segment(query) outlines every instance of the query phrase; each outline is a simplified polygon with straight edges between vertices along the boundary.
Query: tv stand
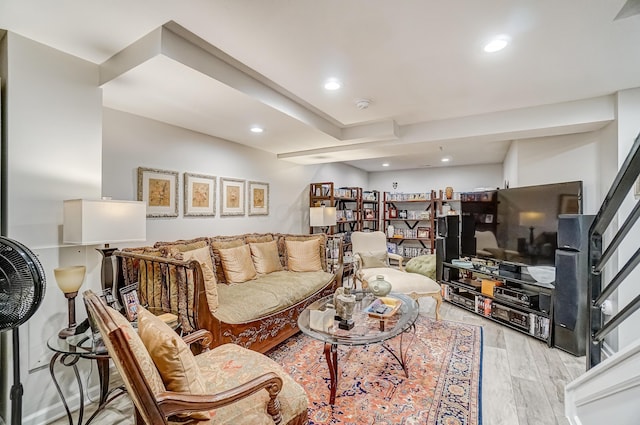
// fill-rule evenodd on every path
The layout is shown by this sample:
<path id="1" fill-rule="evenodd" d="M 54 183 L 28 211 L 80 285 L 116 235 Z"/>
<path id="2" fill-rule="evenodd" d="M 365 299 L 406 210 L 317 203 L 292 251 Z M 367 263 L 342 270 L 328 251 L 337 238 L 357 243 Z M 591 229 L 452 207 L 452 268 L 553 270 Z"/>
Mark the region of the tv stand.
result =
<path id="1" fill-rule="evenodd" d="M 471 268 L 443 261 L 441 285 L 443 289 L 443 297 L 446 301 L 506 326 L 546 342 L 548 346 L 552 346 L 554 284 L 538 283 L 522 272 L 522 266 L 514 263 L 488 261 L 473 259 Z"/>

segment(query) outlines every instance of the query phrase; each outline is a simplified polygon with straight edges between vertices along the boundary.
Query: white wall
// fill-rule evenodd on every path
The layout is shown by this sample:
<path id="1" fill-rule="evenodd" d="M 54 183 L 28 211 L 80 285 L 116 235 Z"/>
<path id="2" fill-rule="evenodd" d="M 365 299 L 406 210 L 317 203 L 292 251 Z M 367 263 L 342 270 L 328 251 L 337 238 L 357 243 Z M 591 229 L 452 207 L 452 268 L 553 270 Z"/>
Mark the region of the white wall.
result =
<path id="1" fill-rule="evenodd" d="M 589 214 L 595 214 L 602 200 L 600 193 L 600 164 L 598 154 L 601 147 L 601 135 L 599 131 L 585 133 L 514 141 L 517 146 L 518 163 L 517 168 L 518 177 L 517 182 L 518 187 L 579 180 L 583 180 L 583 212 Z M 511 187 L 516 187 L 512 183 Z"/>
<path id="2" fill-rule="evenodd" d="M 272 154 L 137 116 L 105 108 L 103 126 L 103 196 L 111 196 L 115 199 L 137 199 L 136 171 L 139 166 L 180 172 L 179 218 L 155 218 L 147 220 L 147 239 L 149 244 L 161 240 L 171 240 L 201 236 L 225 235 L 252 232 L 275 232 L 308 233 L 309 182 L 334 181 L 336 185 L 367 186 L 367 173 L 348 165 L 334 164 L 303 166 L 279 160 Z M 213 217 L 183 217 L 183 172 L 268 182 L 270 186 L 270 214 L 266 216 L 220 217 L 219 193 L 217 201 L 217 215 Z"/>
<path id="3" fill-rule="evenodd" d="M 456 166 L 394 171 L 376 172 L 369 173 L 369 181 L 368 188 L 382 192 L 389 192 L 394 191 L 392 183 L 397 181 L 398 185 L 395 191 L 408 193 L 415 192 L 429 192 L 433 190 L 443 190 L 448 186 L 452 186 L 455 192 L 471 191 L 477 188 L 503 188 L 502 164 L 490 164 L 488 165 Z"/>
<path id="4" fill-rule="evenodd" d="M 43 303 L 31 319 L 20 328 L 20 352 L 21 380 L 24 388 L 23 409 L 23 424 L 40 423 L 56 411 L 47 409 L 54 405 L 58 413 L 62 413 L 60 402 L 47 369 L 41 367 L 47 366 L 51 353 L 46 347 L 46 340 L 66 325 L 66 300 L 56 285 L 53 268 L 84 263 L 88 266 L 88 273 L 83 289 L 99 286 L 98 253 L 88 253 L 85 248 L 61 247 L 62 200 L 77 197 L 96 197 L 100 195 L 101 173 L 101 91 L 97 88 L 98 76 L 97 66 L 31 41 L 13 33 L 8 33 L 5 46 L 7 59 L 5 96 L 6 120 L 3 177 L 6 206 L 2 217 L 8 237 L 18 240 L 33 250 L 42 264 L 47 280 L 46 294 Z M 60 377 L 63 388 L 76 388 L 69 368 L 62 368 L 68 370 Z M 80 319 L 83 312 L 78 309 Z"/>
<path id="5" fill-rule="evenodd" d="M 617 97 L 618 123 L 617 131 L 618 135 L 618 166 L 622 165 L 640 132 L 640 88 L 619 92 Z M 637 325 L 640 321 L 640 312 L 636 311 L 620 328 L 618 333 L 619 339 L 619 350 L 627 347 L 640 338 L 640 329 Z M 619 305 L 620 309 L 635 298 L 639 292 L 640 269 L 636 268 L 620 287 L 618 293 Z M 622 243 L 618 252 L 618 262 L 620 267 L 635 253 L 639 246 L 640 236 L 640 223 L 637 223 Z M 632 189 L 620 208 L 618 215 L 618 221 L 620 226 L 639 200 L 634 197 Z"/>

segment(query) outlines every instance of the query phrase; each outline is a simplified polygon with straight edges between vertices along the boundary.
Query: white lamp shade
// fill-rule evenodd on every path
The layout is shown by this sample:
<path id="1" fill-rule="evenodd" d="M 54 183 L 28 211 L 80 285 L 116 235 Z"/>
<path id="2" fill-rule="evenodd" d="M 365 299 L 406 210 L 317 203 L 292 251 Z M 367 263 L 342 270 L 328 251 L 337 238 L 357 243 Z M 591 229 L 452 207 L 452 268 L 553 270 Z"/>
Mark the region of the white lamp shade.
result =
<path id="1" fill-rule="evenodd" d="M 310 226 L 313 227 L 331 226 L 336 225 L 336 207 L 328 207 L 323 206 L 319 207 L 310 207 Z"/>
<path id="2" fill-rule="evenodd" d="M 86 267 L 84 266 L 72 266 L 68 267 L 58 268 L 54 269 L 54 273 L 56 281 L 59 287 L 64 294 L 77 292 L 81 286 L 85 277 Z"/>
<path id="3" fill-rule="evenodd" d="M 146 207 L 143 201 L 93 200 L 64 200 L 63 243 L 90 245 L 95 245 L 105 243 L 114 243 L 132 241 L 146 241 Z"/>

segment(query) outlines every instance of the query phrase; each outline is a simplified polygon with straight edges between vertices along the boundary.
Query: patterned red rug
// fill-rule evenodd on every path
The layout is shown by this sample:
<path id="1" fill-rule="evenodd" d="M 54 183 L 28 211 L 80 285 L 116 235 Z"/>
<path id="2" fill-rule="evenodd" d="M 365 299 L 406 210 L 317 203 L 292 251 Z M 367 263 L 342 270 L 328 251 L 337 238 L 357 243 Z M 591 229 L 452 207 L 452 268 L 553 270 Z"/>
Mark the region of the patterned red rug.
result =
<path id="1" fill-rule="evenodd" d="M 299 333 L 267 354 L 281 364 L 306 390 L 310 401 L 309 410 L 310 424 L 388 425 L 407 424 L 450 425 L 481 425 L 481 399 L 482 327 L 447 321 L 437 321 L 420 315 L 417 320 L 415 338 L 408 351 L 408 379 L 395 359 L 379 345 L 364 347 L 339 347 L 339 379 L 336 402 L 333 408 L 329 403 L 329 374 L 323 351 L 323 343 Z M 397 347 L 399 337 L 389 342 L 392 347 Z"/>

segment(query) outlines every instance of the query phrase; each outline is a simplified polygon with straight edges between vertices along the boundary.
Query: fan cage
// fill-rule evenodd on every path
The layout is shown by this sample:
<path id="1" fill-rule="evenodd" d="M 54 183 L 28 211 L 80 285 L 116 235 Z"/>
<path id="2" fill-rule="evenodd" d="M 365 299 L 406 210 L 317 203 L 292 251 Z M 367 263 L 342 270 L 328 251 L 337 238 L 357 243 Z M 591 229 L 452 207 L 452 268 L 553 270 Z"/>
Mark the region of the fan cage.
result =
<path id="1" fill-rule="evenodd" d="M 43 299 L 45 290 L 44 279 L 44 272 L 39 261 L 32 251 L 19 242 L 0 236 L 0 331 L 18 327 L 33 315 Z"/>

